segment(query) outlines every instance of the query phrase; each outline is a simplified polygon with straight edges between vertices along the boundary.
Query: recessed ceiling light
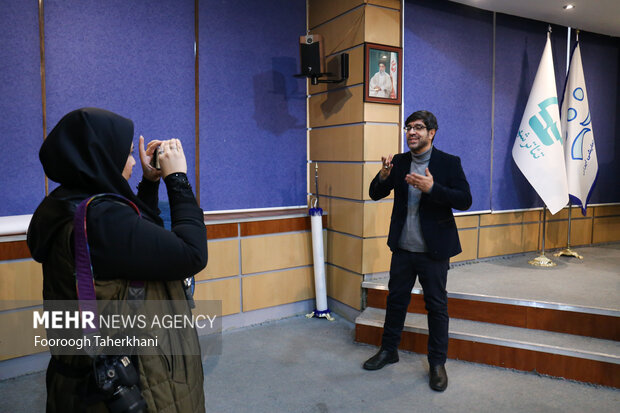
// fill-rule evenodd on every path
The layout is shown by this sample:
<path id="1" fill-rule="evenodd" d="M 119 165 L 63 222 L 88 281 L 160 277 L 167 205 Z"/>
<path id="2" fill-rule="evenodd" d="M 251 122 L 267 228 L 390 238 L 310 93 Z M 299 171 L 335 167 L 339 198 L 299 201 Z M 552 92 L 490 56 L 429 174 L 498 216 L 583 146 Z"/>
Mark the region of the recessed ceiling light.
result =
<path id="1" fill-rule="evenodd" d="M 562 7 L 566 10 L 574 9 L 572 8 L 576 7 L 572 4 L 567 4 Z"/>

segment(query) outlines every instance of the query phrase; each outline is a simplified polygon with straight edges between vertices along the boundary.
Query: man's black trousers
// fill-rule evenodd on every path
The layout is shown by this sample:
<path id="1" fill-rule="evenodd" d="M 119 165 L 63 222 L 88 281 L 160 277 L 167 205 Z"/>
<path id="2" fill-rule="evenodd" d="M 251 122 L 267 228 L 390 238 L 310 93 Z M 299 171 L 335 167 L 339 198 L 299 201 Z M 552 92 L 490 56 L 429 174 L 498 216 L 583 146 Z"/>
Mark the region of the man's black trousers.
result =
<path id="1" fill-rule="evenodd" d="M 386 315 L 382 340 L 382 348 L 388 350 L 397 350 L 411 296 L 411 291 L 418 275 L 423 289 L 426 310 L 428 311 L 428 327 L 429 331 L 428 348 L 428 359 L 431 366 L 445 364 L 448 346 L 448 332 L 449 320 L 447 308 L 447 294 L 446 287 L 449 259 L 439 261 L 431 259 L 426 253 L 420 253 L 397 249 L 392 253 Z"/>

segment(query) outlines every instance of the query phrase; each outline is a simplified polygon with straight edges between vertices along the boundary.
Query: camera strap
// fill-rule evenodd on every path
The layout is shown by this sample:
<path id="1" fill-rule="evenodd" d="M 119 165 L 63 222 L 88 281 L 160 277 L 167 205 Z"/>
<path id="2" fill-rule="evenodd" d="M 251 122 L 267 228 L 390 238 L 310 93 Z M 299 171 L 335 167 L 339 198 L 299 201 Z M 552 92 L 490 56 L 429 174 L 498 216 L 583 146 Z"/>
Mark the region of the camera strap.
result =
<path id="1" fill-rule="evenodd" d="M 128 205 L 132 207 L 141 218 L 141 214 L 139 208 L 131 201 L 124 197 L 113 193 L 101 193 L 93 196 L 84 200 L 77 206 L 74 218 L 74 242 L 75 256 L 76 284 L 79 308 L 80 312 L 91 312 L 94 316 L 94 324 L 95 328 L 89 327 L 84 328 L 83 334 L 90 334 L 99 332 L 99 319 L 96 299 L 94 278 L 87 236 L 87 214 L 88 206 L 95 200 L 105 198 L 110 198 Z M 142 291 L 142 298 L 144 295 L 144 281 L 130 281 L 130 289 L 138 290 Z"/>

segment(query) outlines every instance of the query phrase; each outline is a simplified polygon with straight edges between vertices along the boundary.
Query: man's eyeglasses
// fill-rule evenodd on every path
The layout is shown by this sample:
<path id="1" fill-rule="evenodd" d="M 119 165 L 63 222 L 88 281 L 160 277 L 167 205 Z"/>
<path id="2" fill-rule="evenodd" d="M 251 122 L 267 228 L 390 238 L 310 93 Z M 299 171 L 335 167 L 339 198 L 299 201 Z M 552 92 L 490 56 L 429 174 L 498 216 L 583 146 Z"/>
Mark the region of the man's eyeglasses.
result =
<path id="1" fill-rule="evenodd" d="M 419 132 L 425 129 L 427 129 L 426 126 L 421 125 L 417 124 L 419 125 L 410 126 L 408 125 L 403 128 L 404 131 L 408 132 L 412 129 Z"/>

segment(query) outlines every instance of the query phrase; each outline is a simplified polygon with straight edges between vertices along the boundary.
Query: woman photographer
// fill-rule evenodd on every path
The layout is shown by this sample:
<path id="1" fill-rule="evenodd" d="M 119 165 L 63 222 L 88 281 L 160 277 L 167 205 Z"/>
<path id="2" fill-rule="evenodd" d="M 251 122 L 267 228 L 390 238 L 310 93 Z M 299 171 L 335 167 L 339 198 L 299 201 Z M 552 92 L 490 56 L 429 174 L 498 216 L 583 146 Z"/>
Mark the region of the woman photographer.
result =
<path id="1" fill-rule="evenodd" d="M 183 279 L 194 275 L 207 265 L 207 245 L 203 214 L 196 201 L 186 175 L 186 160 L 180 140 L 152 141 L 144 148 L 144 138 L 139 138 L 139 156 L 144 176 L 135 195 L 128 184 L 135 161 L 133 154 L 133 124 L 131 120 L 101 109 L 87 108 L 74 111 L 64 116 L 46 138 L 39 154 L 46 176 L 61 185 L 44 199 L 35 212 L 28 231 L 28 245 L 34 259 L 43 264 L 43 300 L 77 300 L 74 249 L 73 221 L 77 204 L 92 196 L 105 193 L 119 195 L 134 203 L 140 214 L 126 203 L 107 197 L 99 197 L 89 205 L 86 226 L 97 300 L 127 300 L 135 287 L 143 300 L 186 300 Z M 138 355 L 131 358 L 139 376 L 139 389 L 148 412 L 204 412 L 203 373 L 200 355 L 163 354 L 159 355 Z M 47 373 L 47 412 L 105 412 L 114 410 L 93 382 L 93 359 L 84 355 L 53 355 Z M 171 231 L 164 229 L 157 205 L 160 179 L 165 182 L 169 198 L 172 227 Z M 197 333 L 192 329 L 181 338 L 183 342 L 195 348 L 198 344 Z M 155 169 L 150 163 L 156 149 L 159 155 L 160 170 Z M 190 314 L 189 306 L 185 306 L 184 313 Z"/>

